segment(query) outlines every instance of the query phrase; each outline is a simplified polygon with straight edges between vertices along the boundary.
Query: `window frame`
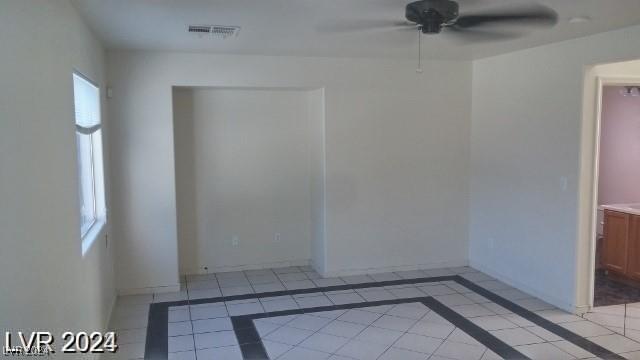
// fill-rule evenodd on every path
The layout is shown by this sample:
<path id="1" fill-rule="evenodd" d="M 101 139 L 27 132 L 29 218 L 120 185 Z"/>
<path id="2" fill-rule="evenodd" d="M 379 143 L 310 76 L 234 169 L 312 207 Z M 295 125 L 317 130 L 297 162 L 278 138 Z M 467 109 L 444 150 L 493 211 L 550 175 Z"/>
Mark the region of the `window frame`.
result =
<path id="1" fill-rule="evenodd" d="M 90 179 L 91 183 L 93 212 L 93 220 L 90 225 L 83 229 L 82 220 L 80 223 L 80 234 L 82 255 L 84 256 L 98 237 L 100 237 L 107 222 L 106 193 L 106 189 L 104 175 L 104 151 L 102 113 L 102 103 L 101 99 L 102 93 L 100 86 L 82 73 L 76 70 L 72 71 L 72 80 L 76 77 L 94 87 L 97 92 L 97 108 L 98 123 L 90 127 L 79 125 L 76 116 L 76 89 L 74 81 L 72 82 L 74 115 L 73 117 L 75 138 L 79 135 L 88 136 L 90 145 L 89 150 L 90 170 L 91 174 Z M 83 185 L 79 175 L 78 179 L 77 190 L 81 193 Z M 76 140 L 76 158 L 80 154 L 80 149 Z M 98 155 L 96 149 L 96 145 L 99 141 L 100 150 Z M 100 156 L 99 163 L 98 165 L 95 157 Z M 101 167 L 99 174 L 96 170 L 97 166 Z M 77 163 L 77 171 L 80 171 L 79 165 L 81 164 Z M 100 181 L 100 188 L 96 185 Z M 80 199 L 78 199 L 78 206 L 80 206 Z M 102 179 L 96 179 L 99 175 Z M 81 214 L 81 208 L 77 210 Z"/>

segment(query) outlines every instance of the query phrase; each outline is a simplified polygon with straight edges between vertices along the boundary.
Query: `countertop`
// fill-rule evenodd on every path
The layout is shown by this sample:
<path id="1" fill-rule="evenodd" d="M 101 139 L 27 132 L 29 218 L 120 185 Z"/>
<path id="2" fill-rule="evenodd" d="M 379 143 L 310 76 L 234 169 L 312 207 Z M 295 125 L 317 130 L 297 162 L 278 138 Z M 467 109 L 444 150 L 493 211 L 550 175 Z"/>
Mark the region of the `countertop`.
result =
<path id="1" fill-rule="evenodd" d="M 637 215 L 640 215 L 640 203 L 635 203 L 637 204 L 621 204 L 601 205 L 600 204 L 599 209 L 606 210 L 610 210 L 620 212 Z"/>

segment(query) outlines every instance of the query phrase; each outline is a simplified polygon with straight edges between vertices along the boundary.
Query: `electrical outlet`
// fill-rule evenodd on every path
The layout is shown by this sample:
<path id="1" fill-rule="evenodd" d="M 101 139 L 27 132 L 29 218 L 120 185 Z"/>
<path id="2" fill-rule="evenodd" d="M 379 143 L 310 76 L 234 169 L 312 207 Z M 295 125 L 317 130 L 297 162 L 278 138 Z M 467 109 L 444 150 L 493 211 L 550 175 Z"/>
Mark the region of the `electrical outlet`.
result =
<path id="1" fill-rule="evenodd" d="M 238 236 L 233 236 L 231 242 L 232 246 L 238 246 L 239 244 L 239 240 Z"/>
<path id="2" fill-rule="evenodd" d="M 276 233 L 274 236 L 274 242 L 278 243 L 281 242 L 281 235 L 280 233 Z"/>

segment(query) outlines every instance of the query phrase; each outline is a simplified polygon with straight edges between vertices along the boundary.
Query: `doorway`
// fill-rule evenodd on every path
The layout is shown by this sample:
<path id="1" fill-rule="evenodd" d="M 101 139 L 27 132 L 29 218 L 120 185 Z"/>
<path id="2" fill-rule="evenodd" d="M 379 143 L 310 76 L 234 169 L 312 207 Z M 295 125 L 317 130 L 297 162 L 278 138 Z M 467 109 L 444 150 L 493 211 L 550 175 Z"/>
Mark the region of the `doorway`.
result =
<path id="1" fill-rule="evenodd" d="M 592 235 L 593 240 L 592 307 L 598 307 L 619 305 L 640 302 L 640 81 L 632 79 L 625 80 L 606 78 L 599 78 L 598 85 L 597 129 L 596 137 L 594 203 L 595 224 Z"/>
<path id="2" fill-rule="evenodd" d="M 594 312 L 597 317 L 606 312 L 603 316 L 608 318 L 611 313 L 609 307 L 594 307 L 596 263 L 596 250 L 598 227 L 598 210 L 599 156 L 602 98 L 602 91 L 605 86 L 632 86 L 640 84 L 640 59 L 612 63 L 596 64 L 585 68 L 583 86 L 583 103 L 580 152 L 580 163 L 578 204 L 578 225 L 576 263 L 576 293 L 575 312 L 586 316 Z M 624 328 L 627 305 L 612 305 L 619 308 L 616 313 L 616 317 L 620 318 L 619 324 L 613 327 Z"/>

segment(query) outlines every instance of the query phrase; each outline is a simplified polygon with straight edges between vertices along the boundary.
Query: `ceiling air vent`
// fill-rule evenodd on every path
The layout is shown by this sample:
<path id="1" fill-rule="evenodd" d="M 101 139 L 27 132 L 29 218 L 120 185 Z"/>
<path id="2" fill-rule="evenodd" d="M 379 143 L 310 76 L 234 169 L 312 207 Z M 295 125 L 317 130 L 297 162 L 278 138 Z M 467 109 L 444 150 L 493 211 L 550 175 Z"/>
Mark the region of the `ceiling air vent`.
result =
<path id="1" fill-rule="evenodd" d="M 240 30 L 240 26 L 231 26 L 209 25 L 188 25 L 188 32 L 200 35 L 207 34 L 225 39 L 231 36 L 237 36 Z"/>

